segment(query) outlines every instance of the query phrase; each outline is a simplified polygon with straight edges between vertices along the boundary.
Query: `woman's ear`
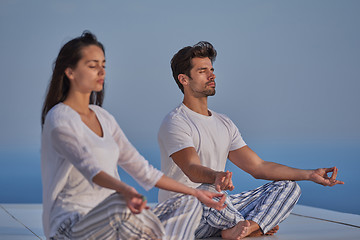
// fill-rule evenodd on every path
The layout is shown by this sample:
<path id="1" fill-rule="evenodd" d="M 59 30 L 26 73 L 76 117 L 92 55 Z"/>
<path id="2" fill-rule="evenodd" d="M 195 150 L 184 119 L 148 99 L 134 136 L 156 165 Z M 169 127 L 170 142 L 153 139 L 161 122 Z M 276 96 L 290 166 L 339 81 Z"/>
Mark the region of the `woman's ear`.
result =
<path id="1" fill-rule="evenodd" d="M 69 80 L 73 80 L 74 76 L 73 78 L 73 70 L 69 67 L 65 69 L 65 74 L 68 78 Z"/>

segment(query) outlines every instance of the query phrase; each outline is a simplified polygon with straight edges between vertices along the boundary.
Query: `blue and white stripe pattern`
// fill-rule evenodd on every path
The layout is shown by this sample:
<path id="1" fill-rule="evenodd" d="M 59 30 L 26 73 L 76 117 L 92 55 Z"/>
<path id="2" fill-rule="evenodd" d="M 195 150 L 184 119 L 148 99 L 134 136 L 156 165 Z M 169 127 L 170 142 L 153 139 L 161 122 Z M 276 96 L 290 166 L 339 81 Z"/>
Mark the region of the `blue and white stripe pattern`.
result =
<path id="1" fill-rule="evenodd" d="M 154 214 L 158 217 L 163 224 L 165 228 L 166 236 L 164 239 L 171 240 L 191 240 L 195 239 L 195 232 L 199 225 L 202 214 L 203 209 L 202 205 L 198 199 L 192 196 L 179 194 L 157 205 L 153 210 Z"/>
<path id="2" fill-rule="evenodd" d="M 131 240 L 140 239 L 161 239 L 165 233 L 163 226 L 157 217 L 149 210 L 145 210 L 138 214 L 132 214 L 130 210 L 127 206 L 124 197 L 121 195 L 116 193 L 111 195 L 93 209 L 78 221 L 64 221 L 58 230 L 57 235 L 50 239 L 122 239 L 127 239 Z"/>
<path id="3" fill-rule="evenodd" d="M 52 237 L 51 240 L 64 239 L 78 239 L 135 240 L 152 240 L 157 239 L 170 240 L 187 239 L 191 240 L 195 238 L 195 230 L 197 229 L 202 213 L 202 205 L 195 197 L 186 195 L 178 195 L 158 205 L 152 210 L 144 210 L 139 214 L 132 214 L 126 205 L 126 201 L 122 195 L 116 193 L 111 195 L 82 218 L 69 219 L 63 222 L 59 228 L 56 236 Z"/>
<path id="4" fill-rule="evenodd" d="M 265 233 L 272 229 L 288 216 L 300 197 L 301 191 L 297 183 L 293 181 L 276 181 L 268 183 L 253 190 L 247 191 L 233 195 L 228 195 L 226 201 L 227 207 L 220 211 L 208 207 L 203 204 L 203 215 L 199 227 L 196 231 L 196 238 L 204 238 L 214 236 L 220 236 L 221 230 L 232 228 L 240 221 L 251 220 L 255 222 L 259 225 L 262 232 Z M 199 188 L 215 191 L 214 186 L 207 184 L 203 184 Z"/>

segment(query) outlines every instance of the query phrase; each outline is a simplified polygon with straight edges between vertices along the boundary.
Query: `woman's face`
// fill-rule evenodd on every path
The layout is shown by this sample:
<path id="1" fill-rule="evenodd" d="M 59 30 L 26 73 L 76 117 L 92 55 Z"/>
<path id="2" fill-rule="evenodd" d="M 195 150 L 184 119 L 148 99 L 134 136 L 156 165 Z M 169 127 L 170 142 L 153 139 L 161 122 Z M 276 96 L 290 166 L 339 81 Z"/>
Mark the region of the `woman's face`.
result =
<path id="1" fill-rule="evenodd" d="M 105 58 L 104 53 L 101 48 L 95 45 L 92 45 L 85 47 L 81 50 L 82 58 L 78 62 L 74 69 L 68 68 L 64 70 L 70 81 L 70 91 L 74 91 L 82 93 L 90 93 L 93 91 L 98 92 L 102 90 L 105 78 Z"/>

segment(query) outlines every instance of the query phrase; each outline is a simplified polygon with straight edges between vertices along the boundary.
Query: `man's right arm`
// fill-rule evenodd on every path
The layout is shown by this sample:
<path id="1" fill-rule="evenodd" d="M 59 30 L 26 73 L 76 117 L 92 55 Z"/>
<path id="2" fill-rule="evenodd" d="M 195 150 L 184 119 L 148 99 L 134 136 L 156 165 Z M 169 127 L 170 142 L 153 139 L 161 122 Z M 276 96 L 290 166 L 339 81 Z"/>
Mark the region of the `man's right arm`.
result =
<path id="1" fill-rule="evenodd" d="M 202 165 L 201 164 L 199 157 L 194 147 L 188 147 L 174 153 L 170 156 L 173 160 L 190 180 L 197 183 L 203 183 L 214 184 L 217 191 L 226 190 L 230 190 L 230 191 L 234 189 L 231 178 L 232 177 L 232 173 L 228 171 L 226 172 L 215 171 L 209 168 Z"/>

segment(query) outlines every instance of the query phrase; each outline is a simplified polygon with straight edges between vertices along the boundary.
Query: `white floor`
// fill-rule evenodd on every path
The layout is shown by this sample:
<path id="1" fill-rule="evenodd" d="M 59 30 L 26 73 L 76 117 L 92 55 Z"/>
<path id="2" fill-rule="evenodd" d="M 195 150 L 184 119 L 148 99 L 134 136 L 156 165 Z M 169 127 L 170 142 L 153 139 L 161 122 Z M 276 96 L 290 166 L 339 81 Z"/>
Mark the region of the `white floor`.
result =
<path id="1" fill-rule="evenodd" d="M 349 214 L 299 205 L 297 205 L 287 220 L 281 223 L 279 232 L 274 236 L 268 236 L 246 239 L 267 240 L 351 240 L 360 240 L 360 215 Z M 0 240 L 12 240 L 45 239 L 42 229 L 41 218 L 41 204 L 0 204 Z M 214 240 L 217 238 L 211 238 Z"/>

